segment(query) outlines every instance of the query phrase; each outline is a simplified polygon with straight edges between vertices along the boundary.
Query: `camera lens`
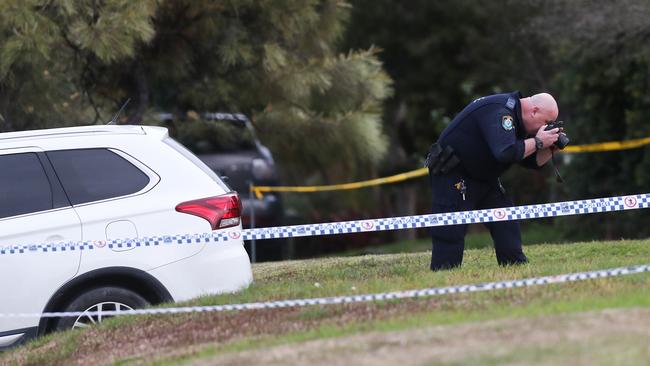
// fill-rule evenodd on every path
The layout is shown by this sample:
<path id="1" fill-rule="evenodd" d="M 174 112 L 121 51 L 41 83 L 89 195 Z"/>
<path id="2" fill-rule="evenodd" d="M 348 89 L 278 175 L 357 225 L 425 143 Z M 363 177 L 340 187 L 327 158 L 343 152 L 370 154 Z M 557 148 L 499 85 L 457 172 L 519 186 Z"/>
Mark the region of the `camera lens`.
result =
<path id="1" fill-rule="evenodd" d="M 566 134 L 562 133 L 560 133 L 558 137 L 558 140 L 554 143 L 559 149 L 563 149 L 569 144 L 570 140 Z"/>

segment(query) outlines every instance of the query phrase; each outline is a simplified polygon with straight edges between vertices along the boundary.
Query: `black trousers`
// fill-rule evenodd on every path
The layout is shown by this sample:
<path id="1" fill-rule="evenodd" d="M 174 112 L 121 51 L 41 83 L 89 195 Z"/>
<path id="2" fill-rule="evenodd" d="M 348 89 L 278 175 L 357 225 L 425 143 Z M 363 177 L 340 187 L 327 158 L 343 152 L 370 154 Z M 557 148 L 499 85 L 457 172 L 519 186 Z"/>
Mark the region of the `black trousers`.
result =
<path id="1" fill-rule="evenodd" d="M 469 179 L 457 172 L 442 176 L 430 176 L 432 192 L 432 213 L 440 213 L 513 206 L 512 201 L 506 197 L 497 179 L 493 182 L 482 182 Z M 432 240 L 432 249 L 431 270 L 447 269 L 460 266 L 462 264 L 467 224 L 436 227 L 431 228 Z M 527 262 L 527 258 L 522 251 L 520 227 L 518 221 L 505 221 L 485 223 L 491 234 L 496 254 L 497 262 L 501 265 L 507 265 Z M 464 200 L 459 189 L 461 181 L 466 188 Z"/>

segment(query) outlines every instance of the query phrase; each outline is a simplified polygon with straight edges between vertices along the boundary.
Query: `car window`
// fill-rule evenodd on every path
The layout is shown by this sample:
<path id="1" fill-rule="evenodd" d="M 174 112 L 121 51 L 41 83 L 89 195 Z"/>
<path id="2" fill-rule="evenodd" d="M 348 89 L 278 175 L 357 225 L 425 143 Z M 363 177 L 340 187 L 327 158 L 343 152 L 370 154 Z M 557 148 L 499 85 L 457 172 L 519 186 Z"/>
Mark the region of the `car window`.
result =
<path id="1" fill-rule="evenodd" d="M 107 149 L 84 149 L 48 151 L 47 154 L 70 200 L 73 205 L 128 195 L 140 191 L 149 183 L 150 179 L 146 174 L 121 156 Z"/>
<path id="2" fill-rule="evenodd" d="M 53 209 L 53 198 L 49 182 L 42 165 L 35 153 L 21 153 L 19 154 L 0 155 L 0 218 Z"/>
<path id="3" fill-rule="evenodd" d="M 184 146 L 172 138 L 169 137 L 164 139 L 164 142 L 175 150 L 192 163 L 199 168 L 221 187 L 226 193 L 233 190 L 219 178 L 215 172 Z"/>

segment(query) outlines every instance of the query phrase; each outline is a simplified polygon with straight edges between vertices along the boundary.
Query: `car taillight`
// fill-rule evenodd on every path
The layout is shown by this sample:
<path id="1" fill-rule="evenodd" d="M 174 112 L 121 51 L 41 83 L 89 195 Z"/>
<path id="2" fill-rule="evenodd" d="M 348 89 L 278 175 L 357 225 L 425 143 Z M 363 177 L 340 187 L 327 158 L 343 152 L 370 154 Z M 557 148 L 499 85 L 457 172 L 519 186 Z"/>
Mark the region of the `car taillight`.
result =
<path id="1" fill-rule="evenodd" d="M 240 218 L 242 210 L 241 202 L 237 193 L 231 193 L 225 195 L 194 200 L 181 203 L 176 206 L 176 211 L 197 216 L 206 219 L 210 224 L 213 230 L 236 226 L 240 224 Z"/>

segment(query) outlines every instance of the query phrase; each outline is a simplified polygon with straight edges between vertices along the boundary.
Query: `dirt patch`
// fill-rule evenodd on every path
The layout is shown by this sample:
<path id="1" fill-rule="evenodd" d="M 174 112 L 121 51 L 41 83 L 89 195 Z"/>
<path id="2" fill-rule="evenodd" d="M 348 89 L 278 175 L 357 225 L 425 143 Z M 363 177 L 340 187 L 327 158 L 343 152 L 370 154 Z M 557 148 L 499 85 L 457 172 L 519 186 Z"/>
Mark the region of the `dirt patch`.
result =
<path id="1" fill-rule="evenodd" d="M 62 359 L 44 358 L 55 365 L 70 365 L 105 364 L 127 359 L 137 364 L 149 360 L 194 354 L 207 345 L 219 346 L 254 337 L 267 336 L 276 336 L 315 329 L 323 325 L 343 326 L 355 322 L 361 323 L 387 319 L 395 319 L 452 307 L 456 309 L 480 310 L 482 305 L 462 296 L 450 296 L 442 298 L 402 300 L 398 302 L 354 304 L 305 308 L 271 309 L 240 312 L 151 316 L 116 328 L 106 324 L 84 330 L 79 336 L 70 355 Z M 338 353 L 363 358 L 371 354 L 381 355 L 384 349 L 387 354 L 379 358 L 399 362 L 398 353 L 393 349 L 410 346 L 429 349 L 424 354 L 433 357 L 439 352 L 447 354 L 446 345 L 452 349 L 457 346 L 449 342 L 453 339 L 475 339 L 478 348 L 481 343 L 478 338 L 470 337 L 476 326 L 472 325 L 463 332 L 463 326 L 413 332 L 419 336 L 407 336 L 411 333 L 372 333 L 365 338 L 342 338 L 341 342 L 334 340 L 273 348 L 269 350 L 248 352 L 219 358 L 219 363 L 224 362 L 231 364 L 242 363 L 255 359 L 254 363 L 305 363 L 311 348 L 323 350 L 322 359 L 329 359 Z M 61 347 L 62 339 L 56 338 L 33 350 L 22 349 L 0 357 L 0 364 L 10 363 L 27 364 L 27 356 L 37 354 L 48 355 L 52 349 Z M 514 293 L 501 292 L 496 301 L 514 305 L 526 299 L 525 290 Z M 647 333 L 650 315 L 641 313 Z M 329 360 L 334 363 L 340 362 L 349 364 L 346 358 Z M 502 332 L 506 337 L 511 327 L 507 326 Z M 337 344 L 349 346 L 338 350 Z M 419 343 L 415 341 L 420 337 L 426 341 Z M 417 348 L 406 353 L 418 353 Z M 451 336 L 445 329 L 453 329 Z M 400 339 L 405 334 L 407 341 Z M 518 334 L 511 337 L 519 338 Z M 205 363 L 215 363 L 211 360 Z"/>
<path id="2" fill-rule="evenodd" d="M 86 329 L 79 338 L 76 346 L 69 358 L 54 361 L 54 365 L 79 365 L 111 363 L 121 359 L 150 359 L 155 357 L 185 354 L 190 353 L 206 344 L 221 345 L 252 336 L 277 335 L 313 329 L 324 324 L 344 325 L 354 321 L 369 321 L 378 320 L 436 309 L 440 307 L 441 299 L 430 299 L 424 301 L 412 300 L 381 304 L 375 303 L 314 307 L 308 309 L 300 308 L 269 309 L 224 313 L 204 313 L 154 316 L 116 328 L 103 325 Z M 15 362 L 22 365 L 30 364 L 26 361 L 27 349 L 22 349 L 0 359 L 0 364 Z M 29 350 L 33 354 L 46 354 L 54 347 L 58 347 L 57 340 L 53 340 L 35 349 Z M 455 304 L 464 300 L 456 299 Z"/>
<path id="3" fill-rule="evenodd" d="M 191 365 L 233 365 L 252 364 L 275 365 L 417 365 L 433 363 L 438 364 L 483 364 L 489 361 L 496 361 L 500 364 L 560 364 L 572 363 L 577 365 L 610 364 L 634 364 L 650 356 L 650 309 L 634 309 L 630 310 L 612 310 L 590 313 L 542 317 L 531 319 L 507 319 L 451 326 L 437 326 L 397 332 L 374 332 L 351 336 L 278 346 L 270 348 L 223 355 L 195 362 Z M 635 348 L 639 358 L 626 358 L 627 348 Z M 596 349 L 585 349 L 592 345 Z"/>

